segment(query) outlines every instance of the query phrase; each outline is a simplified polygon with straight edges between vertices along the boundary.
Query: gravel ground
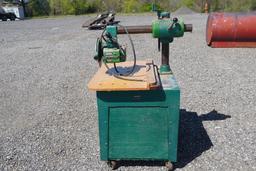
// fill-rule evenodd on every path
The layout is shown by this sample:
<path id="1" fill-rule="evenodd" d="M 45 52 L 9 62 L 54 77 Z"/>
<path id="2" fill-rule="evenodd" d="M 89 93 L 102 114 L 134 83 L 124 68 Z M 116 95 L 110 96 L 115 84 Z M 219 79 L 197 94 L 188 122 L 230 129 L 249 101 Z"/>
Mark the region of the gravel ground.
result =
<path id="1" fill-rule="evenodd" d="M 35 19 L 23 21 L 7 22 L 0 22 L 0 170 L 108 170 L 107 165 L 99 160 L 99 150 L 96 99 L 94 92 L 89 92 L 86 87 L 89 80 L 97 70 L 97 65 L 93 58 L 95 41 L 100 32 L 80 28 L 87 16 L 47 19 Z M 205 33 L 206 15 L 196 15 L 184 16 L 185 22 L 194 24 L 194 33 L 188 33 L 182 38 L 176 40 L 170 47 L 171 58 L 170 56 L 171 66 L 182 89 L 181 109 L 181 119 L 179 153 L 179 162 L 175 164 L 176 170 L 256 170 L 256 74 L 256 49 L 212 49 L 206 46 L 205 39 Z M 150 35 L 138 35 L 133 37 L 139 59 L 153 59 L 159 64 L 160 55 L 157 51 L 157 41 L 152 39 Z M 165 170 L 161 163 L 155 162 L 125 162 L 118 170 L 153 170 Z M 141 15 L 139 16 L 122 16 L 118 18 L 125 25 L 148 24 L 156 17 L 152 16 Z M 124 35 L 119 40 L 128 43 Z"/>

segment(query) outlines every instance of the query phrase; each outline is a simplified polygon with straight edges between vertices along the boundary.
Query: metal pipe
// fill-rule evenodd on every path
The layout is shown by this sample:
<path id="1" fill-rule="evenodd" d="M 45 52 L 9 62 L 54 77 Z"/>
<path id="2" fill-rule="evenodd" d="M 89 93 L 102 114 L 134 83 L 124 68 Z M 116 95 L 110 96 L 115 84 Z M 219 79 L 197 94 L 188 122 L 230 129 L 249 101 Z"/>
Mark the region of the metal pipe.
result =
<path id="1" fill-rule="evenodd" d="M 184 31 L 187 32 L 192 32 L 193 30 L 193 25 L 191 24 L 184 24 Z"/>
<path id="2" fill-rule="evenodd" d="M 161 64 L 164 65 L 168 65 L 169 67 L 169 43 L 161 43 L 162 45 L 161 60 Z"/>
<path id="3" fill-rule="evenodd" d="M 125 28 L 126 28 L 129 34 L 139 34 L 148 33 L 152 33 L 152 26 L 150 25 L 143 25 L 139 26 L 125 26 Z M 192 32 L 193 28 L 192 24 L 184 24 L 184 31 L 187 32 Z M 124 27 L 117 27 L 117 34 L 126 34 L 126 32 L 124 28 Z"/>
<path id="4" fill-rule="evenodd" d="M 137 34 L 148 33 L 152 33 L 152 26 L 150 25 L 144 25 L 140 26 L 125 26 L 125 27 L 127 30 L 129 34 Z M 122 27 L 117 27 L 117 33 L 120 34 L 126 34 L 126 32 L 124 28 Z"/>
<path id="5" fill-rule="evenodd" d="M 206 32 L 206 40 L 208 45 L 215 48 L 224 48 L 251 47 L 256 47 L 256 12 L 251 12 L 249 13 L 211 13 L 208 18 Z"/>

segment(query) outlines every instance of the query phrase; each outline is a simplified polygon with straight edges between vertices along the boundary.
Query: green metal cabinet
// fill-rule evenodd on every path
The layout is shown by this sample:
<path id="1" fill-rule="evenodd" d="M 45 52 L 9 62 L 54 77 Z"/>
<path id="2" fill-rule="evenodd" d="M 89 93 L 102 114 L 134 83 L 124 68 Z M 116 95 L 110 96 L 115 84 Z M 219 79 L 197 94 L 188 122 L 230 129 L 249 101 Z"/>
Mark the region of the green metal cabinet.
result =
<path id="1" fill-rule="evenodd" d="M 160 77 L 162 85 L 160 89 L 156 90 L 142 91 L 98 91 L 97 95 L 100 142 L 100 150 L 101 160 L 107 161 L 112 160 L 166 160 L 174 162 L 177 160 L 178 129 L 179 123 L 180 90 L 173 75 L 164 75 Z"/>

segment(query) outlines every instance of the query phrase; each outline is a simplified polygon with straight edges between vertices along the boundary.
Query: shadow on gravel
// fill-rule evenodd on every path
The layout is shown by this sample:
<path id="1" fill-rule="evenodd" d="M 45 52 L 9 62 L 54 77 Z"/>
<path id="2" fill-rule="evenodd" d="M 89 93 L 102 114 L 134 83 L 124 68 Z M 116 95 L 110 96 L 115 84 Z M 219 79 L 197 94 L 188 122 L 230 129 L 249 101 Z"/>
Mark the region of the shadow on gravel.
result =
<path id="1" fill-rule="evenodd" d="M 211 121 L 224 120 L 232 117 L 229 115 L 221 114 L 214 110 L 206 114 L 203 114 L 199 116 L 196 112 L 189 112 L 185 110 L 180 110 L 180 124 L 179 133 L 178 156 L 178 162 L 174 164 L 174 168 L 182 168 L 199 156 L 205 151 L 209 150 L 213 145 L 204 127 L 202 122 L 205 121 Z M 164 161 L 120 161 L 119 166 L 150 166 L 152 167 L 163 166 L 165 165 Z"/>
<path id="2" fill-rule="evenodd" d="M 214 110 L 206 114 L 203 114 L 199 116 L 196 112 L 189 112 L 185 110 L 180 110 L 180 121 L 179 136 L 178 157 L 178 161 L 179 162 L 175 163 L 175 168 L 182 168 L 199 156 L 205 151 L 209 150 L 213 145 L 203 125 L 203 121 L 211 121 L 224 120 L 232 117 L 229 115 L 221 114 Z"/>

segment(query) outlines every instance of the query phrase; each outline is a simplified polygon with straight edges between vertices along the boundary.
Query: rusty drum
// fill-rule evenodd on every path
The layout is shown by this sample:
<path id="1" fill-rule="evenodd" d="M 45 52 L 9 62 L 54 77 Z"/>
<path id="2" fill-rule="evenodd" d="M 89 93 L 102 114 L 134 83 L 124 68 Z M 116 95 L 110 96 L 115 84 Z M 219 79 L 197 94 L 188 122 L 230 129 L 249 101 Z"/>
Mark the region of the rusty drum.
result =
<path id="1" fill-rule="evenodd" d="M 206 30 L 206 40 L 208 45 L 214 48 L 234 48 L 245 47 L 252 48 L 256 47 L 256 12 L 251 12 L 249 13 L 211 13 L 208 17 L 207 25 Z"/>

